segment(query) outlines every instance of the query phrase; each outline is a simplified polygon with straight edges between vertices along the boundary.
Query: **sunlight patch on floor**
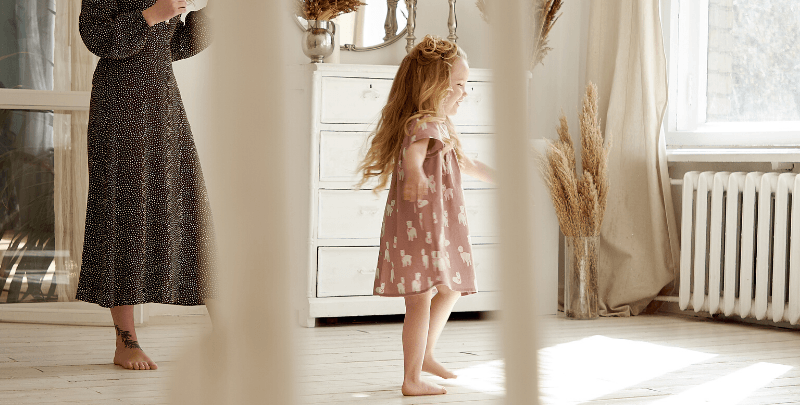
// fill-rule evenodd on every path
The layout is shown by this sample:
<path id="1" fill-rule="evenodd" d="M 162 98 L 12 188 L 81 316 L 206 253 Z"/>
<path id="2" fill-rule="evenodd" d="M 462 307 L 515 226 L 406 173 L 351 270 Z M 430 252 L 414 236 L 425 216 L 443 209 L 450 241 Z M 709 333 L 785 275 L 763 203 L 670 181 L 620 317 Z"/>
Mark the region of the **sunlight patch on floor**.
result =
<path id="1" fill-rule="evenodd" d="M 747 367 L 712 381 L 691 388 L 676 395 L 652 403 L 652 405 L 682 405 L 690 403 L 698 403 L 720 405 L 733 405 L 739 403 L 757 390 L 767 385 L 773 380 L 789 371 L 793 367 L 789 366 L 762 362 Z"/>
<path id="2" fill-rule="evenodd" d="M 505 390 L 504 386 L 505 380 L 504 375 L 504 362 L 501 360 L 496 360 L 453 371 L 459 377 L 455 379 L 442 379 L 438 377 L 433 377 L 432 380 L 436 383 L 446 387 L 451 386 L 461 386 L 476 391 L 500 396 L 504 394 Z"/>
<path id="3" fill-rule="evenodd" d="M 594 336 L 587 338 L 538 350 L 541 374 L 540 387 L 540 395 L 543 403 L 560 404 L 578 403 L 592 400 L 688 366 L 714 357 L 717 355 L 685 349 L 629 340 L 608 338 L 603 336 Z M 476 391 L 500 395 L 504 394 L 504 364 L 502 360 L 497 360 L 454 371 L 459 377 L 455 380 L 436 379 L 437 383 L 447 386 L 461 386 Z"/>

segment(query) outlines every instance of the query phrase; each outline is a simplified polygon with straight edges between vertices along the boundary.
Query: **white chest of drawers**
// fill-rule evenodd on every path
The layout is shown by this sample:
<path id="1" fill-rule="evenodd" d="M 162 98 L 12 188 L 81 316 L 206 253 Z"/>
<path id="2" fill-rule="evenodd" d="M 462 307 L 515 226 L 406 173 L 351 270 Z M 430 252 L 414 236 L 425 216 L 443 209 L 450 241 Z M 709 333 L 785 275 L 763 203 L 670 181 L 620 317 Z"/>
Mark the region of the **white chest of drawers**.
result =
<path id="1" fill-rule="evenodd" d="M 300 317 L 302 323 L 311 328 L 316 318 L 392 314 L 404 314 L 404 299 L 371 296 L 386 191 L 374 195 L 368 184 L 358 191 L 354 188 L 359 179 L 356 168 L 368 147 L 367 138 L 375 126 L 388 96 L 397 66 L 337 65 L 315 64 L 305 66 L 304 78 L 310 106 L 309 123 L 310 149 L 310 219 L 307 282 Z M 464 175 L 463 185 L 467 205 L 479 293 L 461 298 L 453 311 L 482 311 L 498 309 L 498 280 L 495 262 L 496 228 L 494 218 L 494 191 L 491 186 Z M 471 69 L 466 98 L 454 120 L 467 155 L 493 166 L 492 114 L 490 74 L 487 70 Z"/>

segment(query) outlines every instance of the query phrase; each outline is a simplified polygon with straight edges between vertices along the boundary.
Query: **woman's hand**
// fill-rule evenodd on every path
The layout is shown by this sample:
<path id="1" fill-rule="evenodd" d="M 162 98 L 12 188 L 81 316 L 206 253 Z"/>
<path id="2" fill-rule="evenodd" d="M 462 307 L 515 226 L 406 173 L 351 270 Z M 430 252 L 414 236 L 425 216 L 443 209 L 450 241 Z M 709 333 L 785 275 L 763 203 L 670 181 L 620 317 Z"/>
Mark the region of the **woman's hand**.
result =
<path id="1" fill-rule="evenodd" d="M 404 172 L 405 181 L 403 189 L 403 198 L 407 201 L 418 201 L 423 199 L 427 195 L 428 189 L 427 179 L 422 167 L 427 151 L 429 139 L 422 139 L 411 144 L 404 152 L 403 165 L 402 169 Z"/>
<path id="2" fill-rule="evenodd" d="M 186 11 L 187 5 L 186 0 L 158 0 L 155 4 L 142 12 L 143 15 L 150 27 L 156 24 L 170 19 L 177 15 L 179 15 Z"/>

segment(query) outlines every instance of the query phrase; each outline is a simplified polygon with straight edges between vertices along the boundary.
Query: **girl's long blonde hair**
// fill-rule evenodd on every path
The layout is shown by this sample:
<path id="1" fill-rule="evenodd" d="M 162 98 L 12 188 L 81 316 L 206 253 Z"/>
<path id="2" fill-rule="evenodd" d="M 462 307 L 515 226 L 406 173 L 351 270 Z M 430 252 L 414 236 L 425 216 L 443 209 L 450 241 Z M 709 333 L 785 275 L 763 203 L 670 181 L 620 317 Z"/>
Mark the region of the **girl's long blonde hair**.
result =
<path id="1" fill-rule="evenodd" d="M 454 43 L 428 35 L 401 61 L 389 94 L 387 103 L 383 109 L 375 131 L 370 135 L 371 141 L 370 148 L 359 167 L 362 178 L 358 185 L 359 188 L 373 177 L 378 177 L 378 182 L 375 191 L 385 188 L 395 168 L 403 143 L 404 137 L 409 135 L 409 124 L 415 119 L 430 116 L 427 120 L 446 123 L 450 133 L 450 140 L 442 140 L 454 148 L 460 165 L 464 158 L 460 142 L 449 117 L 440 115 L 440 109 L 449 92 L 452 67 L 457 58 L 467 59 L 466 53 Z"/>

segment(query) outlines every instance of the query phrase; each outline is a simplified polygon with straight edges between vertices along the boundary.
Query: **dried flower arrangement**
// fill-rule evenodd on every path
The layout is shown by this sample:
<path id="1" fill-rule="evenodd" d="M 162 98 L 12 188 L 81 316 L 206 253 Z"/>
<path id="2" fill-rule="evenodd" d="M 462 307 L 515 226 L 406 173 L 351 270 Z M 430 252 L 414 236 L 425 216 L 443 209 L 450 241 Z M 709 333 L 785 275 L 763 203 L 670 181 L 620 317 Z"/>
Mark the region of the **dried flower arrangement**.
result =
<path id="1" fill-rule="evenodd" d="M 562 0 L 531 0 L 536 2 L 532 12 L 534 21 L 536 22 L 534 26 L 536 31 L 533 38 L 530 59 L 530 70 L 542 62 L 545 56 L 552 48 L 548 47 L 548 36 L 554 25 L 560 16 L 559 11 L 563 4 Z M 487 8 L 487 0 L 477 0 L 476 5 L 483 20 L 489 24 L 490 18 Z"/>
<path id="2" fill-rule="evenodd" d="M 606 207 L 609 188 L 608 173 L 608 158 L 611 145 L 610 134 L 604 139 L 600 126 L 598 111 L 598 95 L 596 86 L 591 81 L 587 87 L 579 120 L 581 136 L 581 152 L 582 177 L 577 174 L 575 152 L 565 115 L 561 114 L 557 128 L 559 139 L 549 143 L 545 157 L 539 159 L 542 176 L 549 191 L 562 232 L 566 237 L 564 297 L 564 312 L 569 319 L 592 319 L 598 316 L 599 291 L 598 286 L 599 236 Z"/>
<path id="3" fill-rule="evenodd" d="M 294 0 L 297 8 L 297 14 L 307 20 L 317 20 L 330 21 L 340 15 L 356 11 L 361 5 L 367 5 L 359 0 Z"/>
<path id="4" fill-rule="evenodd" d="M 579 116 L 581 136 L 581 149 L 582 176 L 577 176 L 575 151 L 570 134 L 566 118 L 562 112 L 557 130 L 560 139 L 549 143 L 546 157 L 540 160 L 541 173 L 549 190 L 562 232 L 565 236 L 598 236 L 605 211 L 609 187 L 608 174 L 608 156 L 611 145 L 610 134 L 605 141 L 600 128 L 597 105 L 598 97 L 596 85 L 590 82 L 586 89 L 582 111 Z"/>

